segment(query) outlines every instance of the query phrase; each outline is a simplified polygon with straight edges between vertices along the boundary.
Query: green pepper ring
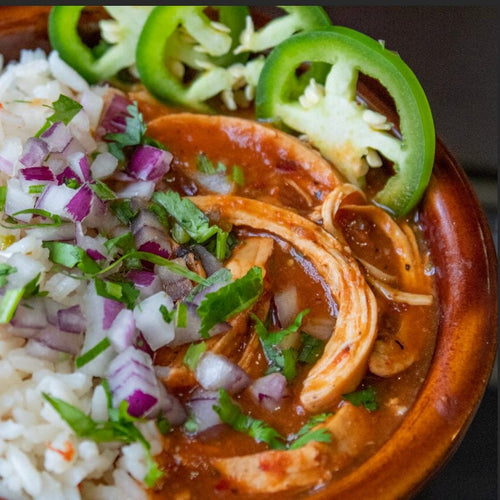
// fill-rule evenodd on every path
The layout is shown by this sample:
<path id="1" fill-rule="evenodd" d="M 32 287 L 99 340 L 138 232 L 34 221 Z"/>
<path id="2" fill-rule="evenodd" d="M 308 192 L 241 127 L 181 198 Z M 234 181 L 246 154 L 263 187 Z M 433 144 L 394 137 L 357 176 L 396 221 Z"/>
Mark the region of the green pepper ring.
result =
<path id="1" fill-rule="evenodd" d="M 258 119 L 279 121 L 286 125 L 286 116 L 280 116 L 280 107 L 286 105 L 288 101 L 287 87 L 293 73 L 303 61 L 335 63 L 339 53 L 348 55 L 360 72 L 378 80 L 387 90 L 393 99 L 400 119 L 401 147 L 407 152 L 406 160 L 402 165 L 395 165 L 396 174 L 390 177 L 383 189 L 375 195 L 374 201 L 388 209 L 395 216 L 405 215 L 418 203 L 429 181 L 434 161 L 435 147 L 435 131 L 431 110 L 425 94 L 415 74 L 398 55 L 386 49 L 378 42 L 368 36 L 346 27 L 332 26 L 333 27 L 292 36 L 277 46 L 268 57 L 261 73 L 256 92 L 256 114 Z"/>
<path id="2" fill-rule="evenodd" d="M 192 103 L 185 98 L 186 88 L 169 70 L 165 64 L 165 55 L 168 39 L 186 15 L 195 15 L 200 6 L 191 7 L 192 12 L 186 12 L 187 7 L 157 6 L 151 13 L 144 26 L 139 39 L 136 54 L 136 63 L 139 74 L 143 83 L 150 92 L 158 98 L 165 101 L 186 106 L 204 112 L 211 112 L 210 106 L 201 103 Z M 245 28 L 245 20 L 248 10 L 246 6 L 219 6 L 221 21 L 225 22 L 231 29 L 233 41 L 232 49 L 236 46 L 240 32 Z M 240 62 L 246 60 L 248 54 L 235 55 L 229 52 L 221 56 L 210 58 L 214 64 L 227 66 L 234 62 Z"/>

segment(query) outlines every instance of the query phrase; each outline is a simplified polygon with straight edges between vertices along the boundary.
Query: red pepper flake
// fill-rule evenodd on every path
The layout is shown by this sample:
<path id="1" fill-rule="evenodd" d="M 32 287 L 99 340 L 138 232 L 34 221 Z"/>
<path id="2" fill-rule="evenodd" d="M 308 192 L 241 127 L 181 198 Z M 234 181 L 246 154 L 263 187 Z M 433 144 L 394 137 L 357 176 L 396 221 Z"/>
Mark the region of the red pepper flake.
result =
<path id="1" fill-rule="evenodd" d="M 62 456 L 64 460 L 69 462 L 73 459 L 75 451 L 73 446 L 71 442 L 67 441 L 64 444 L 64 450 L 61 450 L 57 448 L 55 448 L 48 444 L 48 448 L 53 451 L 58 453 Z"/>
<path id="2" fill-rule="evenodd" d="M 215 484 L 214 489 L 217 491 L 227 491 L 231 489 L 230 482 L 226 479 L 222 479 L 217 483 Z"/>

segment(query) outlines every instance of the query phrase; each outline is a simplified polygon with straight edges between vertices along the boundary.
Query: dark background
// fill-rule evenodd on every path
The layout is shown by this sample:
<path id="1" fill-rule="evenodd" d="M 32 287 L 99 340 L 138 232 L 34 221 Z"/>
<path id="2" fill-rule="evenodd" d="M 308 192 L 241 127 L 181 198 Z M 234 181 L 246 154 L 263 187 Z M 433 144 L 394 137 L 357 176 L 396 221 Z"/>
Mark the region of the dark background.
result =
<path id="1" fill-rule="evenodd" d="M 484 209 L 497 245 L 498 93 L 498 59 L 499 7 L 483 5 L 459 7 L 415 6 L 325 6 L 334 24 L 346 26 L 363 32 L 373 38 L 385 40 L 386 47 L 397 51 L 418 77 L 427 95 L 433 114 L 437 133 L 468 175 Z M 456 500 L 494 500 L 498 499 L 497 478 L 498 401 L 497 396 L 497 378 L 495 370 L 479 410 L 458 450 L 448 463 L 414 500 L 429 500 L 445 498 Z"/>

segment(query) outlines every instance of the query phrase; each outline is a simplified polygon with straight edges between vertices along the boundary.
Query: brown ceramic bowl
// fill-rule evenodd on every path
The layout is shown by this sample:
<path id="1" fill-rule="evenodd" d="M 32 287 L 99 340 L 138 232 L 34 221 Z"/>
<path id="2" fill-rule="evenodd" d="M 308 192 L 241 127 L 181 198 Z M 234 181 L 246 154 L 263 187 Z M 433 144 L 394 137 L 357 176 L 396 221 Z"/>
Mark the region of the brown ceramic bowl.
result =
<path id="1" fill-rule="evenodd" d="M 416 494 L 443 466 L 459 446 L 479 406 L 493 367 L 497 345 L 497 258 L 490 230 L 477 198 L 464 172 L 438 138 L 433 176 L 421 205 L 424 230 L 429 243 L 435 268 L 440 309 L 437 343 L 432 363 L 427 377 L 415 403 L 396 432 L 373 456 L 347 477 L 331 484 L 312 497 L 320 499 L 384 499 L 407 498 Z M 46 30 L 49 7 L 17 7 L 0 7 L 0 50 L 6 59 L 18 58 L 20 48 L 49 48 Z M 390 112 L 390 102 L 368 83 L 362 91 L 365 98 L 374 105 Z"/>

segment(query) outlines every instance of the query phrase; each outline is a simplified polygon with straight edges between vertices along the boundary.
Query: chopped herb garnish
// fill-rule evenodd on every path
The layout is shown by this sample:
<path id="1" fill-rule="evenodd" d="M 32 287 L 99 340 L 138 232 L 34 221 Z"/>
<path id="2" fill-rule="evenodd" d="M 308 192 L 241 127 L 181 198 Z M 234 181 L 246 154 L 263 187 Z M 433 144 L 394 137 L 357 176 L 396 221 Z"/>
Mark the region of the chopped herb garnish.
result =
<path id="1" fill-rule="evenodd" d="M 100 266 L 89 256 L 85 250 L 77 246 L 68 243 L 52 241 L 46 241 L 42 243 L 42 247 L 49 249 L 49 259 L 55 263 L 71 269 L 72 268 L 76 267 L 86 274 L 93 275 L 99 273 L 101 270 Z"/>
<path id="2" fill-rule="evenodd" d="M 3 296 L 0 301 L 0 324 L 6 324 L 11 320 L 15 313 L 18 305 L 23 296 L 24 288 L 19 289 L 13 289 L 7 290 Z"/>
<path id="3" fill-rule="evenodd" d="M 167 418 L 165 417 L 160 413 L 157 417 L 156 420 L 156 425 L 159 431 L 162 435 L 166 435 L 167 434 L 172 430 L 172 426 Z"/>
<path id="4" fill-rule="evenodd" d="M 7 186 L 0 186 L 0 211 L 3 211 L 5 207 L 5 203 L 7 194 Z"/>
<path id="5" fill-rule="evenodd" d="M 131 281 L 119 282 L 100 280 L 102 279 L 95 277 L 94 281 L 97 294 L 103 297 L 118 301 L 124 303 L 129 309 L 133 309 L 136 300 L 139 296 L 140 292 Z"/>
<path id="6" fill-rule="evenodd" d="M 245 182 L 245 180 L 244 173 L 242 168 L 236 165 L 234 165 L 232 169 L 232 179 L 236 184 L 240 186 L 244 186 Z"/>
<path id="7" fill-rule="evenodd" d="M 135 240 L 133 234 L 130 232 L 128 232 L 108 240 L 103 244 L 108 252 L 111 253 L 113 249 L 117 248 L 125 252 L 129 252 L 135 249 Z"/>
<path id="8" fill-rule="evenodd" d="M 167 324 L 171 323 L 173 319 L 175 314 L 175 310 L 169 311 L 164 304 L 159 307 L 159 310 L 161 314 L 163 319 Z"/>
<path id="9" fill-rule="evenodd" d="M 109 419 L 105 421 L 98 421 L 94 420 L 78 408 L 65 402 L 61 399 L 52 397 L 45 393 L 42 394 L 45 400 L 54 408 L 64 421 L 68 424 L 78 437 L 82 437 L 94 440 L 96 442 L 111 442 L 116 441 L 126 443 L 140 442 L 143 446 L 146 454 L 147 472 L 143 482 L 149 487 L 153 487 L 157 481 L 163 474 L 158 465 L 152 458 L 150 448 L 150 444 L 136 426 L 135 422 L 142 420 L 130 416 L 127 411 L 128 405 L 128 401 L 122 401 L 118 409 L 111 408 L 110 403 L 110 396 L 108 395 L 108 414 Z M 102 384 L 108 394 L 109 394 L 109 387 Z"/>
<path id="10" fill-rule="evenodd" d="M 108 337 L 105 337 L 93 347 L 75 359 L 75 364 L 77 368 L 79 368 L 85 365 L 94 359 L 103 352 L 111 345 Z"/>
<path id="11" fill-rule="evenodd" d="M 0 288 L 1 288 L 6 285 L 7 281 L 8 281 L 7 276 L 16 272 L 17 272 L 17 268 L 5 263 L 0 263 Z"/>
<path id="12" fill-rule="evenodd" d="M 342 397 L 351 403 L 355 406 L 364 406 L 367 410 L 372 411 L 377 410 L 378 406 L 376 399 L 376 393 L 373 387 L 370 386 L 365 389 L 353 392 L 347 394 L 343 394 Z"/>
<path id="13" fill-rule="evenodd" d="M 66 126 L 82 108 L 82 105 L 70 98 L 62 94 L 60 94 L 59 98 L 51 104 L 53 106 L 46 106 L 53 109 L 54 113 L 48 117 L 45 123 L 35 135 L 35 137 L 38 137 L 53 124 L 57 122 L 63 122 Z"/>
<path id="14" fill-rule="evenodd" d="M 41 194 L 43 191 L 45 187 L 44 183 L 40 185 L 30 185 L 28 189 L 28 193 L 31 194 Z"/>
<path id="15" fill-rule="evenodd" d="M 218 173 L 226 173 L 226 167 L 222 162 L 218 162 L 215 168 L 213 164 L 203 152 L 197 156 L 196 161 L 196 165 L 198 170 L 202 173 L 212 175 Z"/>
<path id="16" fill-rule="evenodd" d="M 333 414 L 330 413 L 324 413 L 311 417 L 309 421 L 297 432 L 296 437 L 289 445 L 289 449 L 296 449 L 303 446 L 310 441 L 331 442 L 331 435 L 326 428 L 312 429 L 314 427 L 323 422 Z"/>
<path id="17" fill-rule="evenodd" d="M 191 434 L 196 433 L 198 429 L 198 425 L 193 415 L 190 415 L 184 424 L 184 428 L 187 432 Z"/>
<path id="18" fill-rule="evenodd" d="M 271 449 L 286 449 L 285 438 L 281 435 L 273 428 L 261 420 L 256 419 L 248 415 L 243 414 L 239 406 L 233 402 L 226 390 L 221 388 L 219 391 L 219 398 L 218 405 L 214 405 L 214 409 L 222 421 L 228 424 L 237 431 L 247 434 L 252 437 L 258 442 L 264 442 L 269 445 Z"/>
<path id="19" fill-rule="evenodd" d="M 40 288 L 39 281 L 42 273 L 39 273 L 30 281 L 23 287 L 23 299 L 28 299 L 34 297 L 41 297 L 45 296 L 49 293 L 45 291 L 40 293 Z"/>
<path id="20" fill-rule="evenodd" d="M 222 267 L 205 279 L 205 283 L 196 285 L 191 291 L 185 299 L 187 303 L 188 302 L 192 301 L 196 295 L 206 288 L 206 287 L 216 283 L 227 283 L 227 284 L 231 282 L 232 275 L 229 269 Z"/>
<path id="21" fill-rule="evenodd" d="M 208 293 L 197 308 L 197 314 L 201 319 L 200 334 L 202 338 L 207 338 L 211 328 L 217 324 L 223 322 L 249 307 L 256 302 L 262 293 L 263 283 L 262 269 L 254 265 L 244 276 L 229 283 L 215 292 Z"/>
<path id="22" fill-rule="evenodd" d="M 63 181 L 66 186 L 71 189 L 78 189 L 81 185 L 79 181 L 77 179 L 73 178 L 69 178 L 63 177 Z"/>
<path id="23" fill-rule="evenodd" d="M 116 199 L 116 195 L 103 181 L 97 180 L 90 184 L 89 185 L 90 189 L 103 201 L 108 201 Z"/>
<path id="24" fill-rule="evenodd" d="M 177 305 L 176 309 L 175 320 L 175 326 L 181 328 L 185 328 L 187 325 L 187 307 L 185 303 L 181 302 L 180 301 Z"/>
<path id="25" fill-rule="evenodd" d="M 136 102 L 126 107 L 129 114 L 125 119 L 126 125 L 125 133 L 109 133 L 104 136 L 106 140 L 111 141 L 109 144 L 109 149 L 110 153 L 120 160 L 125 160 L 125 156 L 123 150 L 125 147 L 138 145 L 142 143 L 146 129 L 142 114 L 140 113 Z"/>
<path id="26" fill-rule="evenodd" d="M 255 330 L 261 342 L 262 347 L 270 364 L 267 373 L 277 372 L 282 373 L 286 377 L 288 381 L 293 379 L 296 374 L 296 363 L 298 356 L 297 350 L 291 347 L 286 349 L 281 349 L 279 345 L 283 340 L 287 336 L 298 331 L 301 325 L 303 317 L 310 312 L 308 308 L 298 314 L 294 321 L 288 328 L 274 332 L 269 332 L 264 324 L 256 315 L 252 314 L 255 324 Z"/>
<path id="27" fill-rule="evenodd" d="M 314 364 L 321 356 L 324 350 L 325 342 L 322 340 L 306 333 L 307 332 L 301 332 L 302 347 L 298 356 L 298 361 L 300 361 L 309 364 Z"/>
<path id="28" fill-rule="evenodd" d="M 131 207 L 131 203 L 130 199 L 124 199 L 122 200 L 114 200 L 108 204 L 109 207 L 114 214 L 122 223 L 129 226 L 132 221 L 138 214 L 140 210 L 133 210 Z"/>
<path id="29" fill-rule="evenodd" d="M 191 370 L 195 371 L 198 364 L 200 358 L 202 354 L 206 351 L 207 347 L 205 342 L 201 340 L 201 342 L 190 344 L 184 356 L 183 360 L 183 364 Z"/>
<path id="30" fill-rule="evenodd" d="M 27 209 L 17 212 L 6 218 L 6 220 L 10 225 L 0 224 L 4 227 L 8 229 L 25 229 L 41 227 L 58 227 L 61 225 L 62 221 L 60 216 L 49 212 L 44 210 L 38 209 L 32 208 L 34 209 Z M 14 217 L 23 214 L 30 214 L 41 217 L 51 220 L 51 222 L 41 223 L 18 223 Z"/>

